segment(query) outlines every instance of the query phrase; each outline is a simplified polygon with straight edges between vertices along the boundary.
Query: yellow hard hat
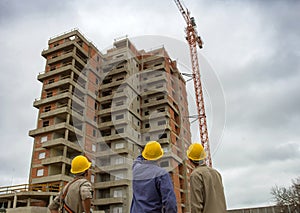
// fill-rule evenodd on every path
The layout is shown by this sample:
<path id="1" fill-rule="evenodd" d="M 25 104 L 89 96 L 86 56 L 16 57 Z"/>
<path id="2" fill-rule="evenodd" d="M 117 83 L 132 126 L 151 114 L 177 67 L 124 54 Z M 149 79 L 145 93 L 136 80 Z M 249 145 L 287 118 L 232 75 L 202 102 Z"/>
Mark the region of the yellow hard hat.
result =
<path id="1" fill-rule="evenodd" d="M 157 160 L 163 156 L 163 150 L 158 142 L 154 141 L 151 141 L 147 143 L 142 153 L 142 155 L 145 159 L 150 160 Z"/>
<path id="2" fill-rule="evenodd" d="M 85 171 L 90 168 L 91 164 L 85 156 L 80 155 L 78 156 L 77 156 L 72 160 L 71 165 L 71 173 L 76 174 L 81 173 Z"/>
<path id="3" fill-rule="evenodd" d="M 196 161 L 204 160 L 202 159 L 206 158 L 206 153 L 203 147 L 200 143 L 193 143 L 195 144 L 191 144 L 188 149 L 186 153 L 187 153 L 187 157 L 191 160 Z"/>

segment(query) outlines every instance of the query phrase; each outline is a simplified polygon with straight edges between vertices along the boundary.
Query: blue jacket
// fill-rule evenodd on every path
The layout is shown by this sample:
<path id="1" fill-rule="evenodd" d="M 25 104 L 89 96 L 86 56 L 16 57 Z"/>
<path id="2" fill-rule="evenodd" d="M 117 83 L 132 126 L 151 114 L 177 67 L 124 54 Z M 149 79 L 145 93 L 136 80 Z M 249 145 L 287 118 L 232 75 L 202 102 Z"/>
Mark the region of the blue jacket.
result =
<path id="1" fill-rule="evenodd" d="M 169 213 L 177 213 L 177 206 L 176 199 L 172 184 L 171 179 L 167 171 L 158 166 L 155 161 L 150 161 L 146 160 L 140 155 L 133 163 L 133 196 L 130 213 L 163 213 L 161 212 Z"/>

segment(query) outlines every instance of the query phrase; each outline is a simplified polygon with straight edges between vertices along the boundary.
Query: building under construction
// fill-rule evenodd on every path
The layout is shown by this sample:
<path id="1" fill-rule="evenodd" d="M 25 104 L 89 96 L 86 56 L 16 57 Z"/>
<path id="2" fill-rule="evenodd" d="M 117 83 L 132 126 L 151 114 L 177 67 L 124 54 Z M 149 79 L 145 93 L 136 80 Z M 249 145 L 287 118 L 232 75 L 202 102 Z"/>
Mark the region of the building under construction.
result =
<path id="1" fill-rule="evenodd" d="M 0 200 L 8 210 L 22 208 L 30 213 L 35 206 L 46 207 L 53 197 L 72 177 L 70 171 L 71 161 L 76 155 L 83 154 L 89 158 L 93 165 L 90 180 L 93 184 L 94 190 L 94 198 L 93 203 L 95 212 L 105 212 L 122 213 L 129 212 L 132 195 L 132 173 L 131 169 L 133 160 L 140 154 L 143 146 L 149 141 L 155 140 L 160 143 L 165 153 L 163 158 L 159 162 L 160 166 L 165 168 L 171 175 L 178 205 L 178 212 L 189 212 L 188 189 L 188 179 L 190 168 L 184 161 L 186 148 L 191 144 L 191 138 L 186 88 L 185 81 L 179 71 L 175 61 L 171 60 L 166 50 L 162 47 L 150 51 L 138 50 L 127 37 L 114 40 L 112 48 L 102 53 L 76 29 L 72 31 L 49 39 L 48 48 L 42 51 L 42 55 L 46 60 L 45 70 L 36 77 L 42 84 L 41 96 L 33 102 L 34 107 L 38 109 L 38 119 L 36 129 L 30 131 L 29 135 L 34 138 L 29 184 L 18 190 L 13 190 L 7 187 L 5 193 L 0 194 Z"/>

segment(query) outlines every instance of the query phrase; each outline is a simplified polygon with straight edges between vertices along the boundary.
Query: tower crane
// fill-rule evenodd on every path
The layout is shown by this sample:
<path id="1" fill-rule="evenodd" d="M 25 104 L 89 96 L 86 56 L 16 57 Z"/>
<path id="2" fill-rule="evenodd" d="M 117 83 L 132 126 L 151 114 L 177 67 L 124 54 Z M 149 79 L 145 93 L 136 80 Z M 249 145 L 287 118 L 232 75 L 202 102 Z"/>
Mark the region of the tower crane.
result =
<path id="1" fill-rule="evenodd" d="M 192 73 L 194 85 L 195 95 L 196 100 L 198 121 L 199 125 L 200 135 L 201 142 L 207 154 L 206 163 L 208 166 L 212 167 L 212 162 L 211 158 L 209 142 L 205 110 L 202 86 L 200 76 L 200 70 L 198 61 L 197 48 L 197 44 L 201 50 L 202 46 L 203 48 L 203 43 L 196 29 L 196 25 L 194 17 L 191 17 L 188 9 L 184 8 L 180 0 L 174 0 L 184 19 L 187 24 L 185 30 L 186 36 L 189 46 L 191 59 L 192 69 Z"/>

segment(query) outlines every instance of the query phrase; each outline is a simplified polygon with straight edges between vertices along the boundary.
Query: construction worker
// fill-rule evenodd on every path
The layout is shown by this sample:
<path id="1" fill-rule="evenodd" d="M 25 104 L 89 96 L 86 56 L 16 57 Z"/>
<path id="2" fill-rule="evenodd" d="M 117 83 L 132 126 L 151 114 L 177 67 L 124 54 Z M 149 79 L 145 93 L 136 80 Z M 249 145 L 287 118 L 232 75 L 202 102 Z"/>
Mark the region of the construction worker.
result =
<path id="1" fill-rule="evenodd" d="M 205 162 L 206 154 L 202 145 L 198 143 L 193 143 L 195 144 L 190 145 L 187 151 L 187 156 L 190 161 L 194 164 L 195 168 L 191 174 L 190 179 L 190 184 L 191 206 L 191 213 L 226 213 L 226 204 L 223 186 L 222 181 L 222 177 L 218 171 L 210 167 L 206 166 Z"/>
<path id="2" fill-rule="evenodd" d="M 81 213 L 83 212 L 87 213 L 91 213 L 91 211 L 92 187 L 90 182 L 86 179 L 88 175 L 89 167 L 90 169 L 91 164 L 85 156 L 79 155 L 74 158 L 71 163 L 71 173 L 75 174 L 75 178 L 66 185 L 50 204 L 48 207 L 51 213 L 56 213 L 60 212 L 65 213 Z"/>
<path id="3" fill-rule="evenodd" d="M 133 164 L 133 197 L 130 212 L 133 213 L 177 213 L 177 206 L 176 199 L 171 179 L 167 171 L 162 168 L 158 166 L 157 160 L 163 156 L 163 151 L 160 144 L 155 141 L 149 141 L 146 145 L 142 153 L 142 155 L 137 157 Z"/>

